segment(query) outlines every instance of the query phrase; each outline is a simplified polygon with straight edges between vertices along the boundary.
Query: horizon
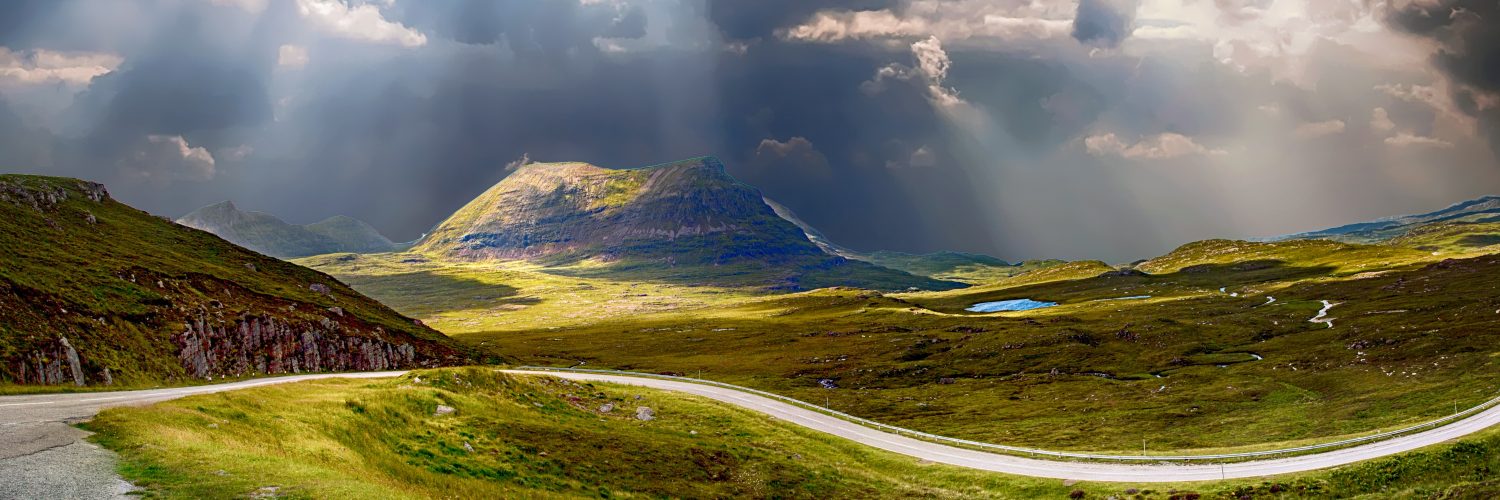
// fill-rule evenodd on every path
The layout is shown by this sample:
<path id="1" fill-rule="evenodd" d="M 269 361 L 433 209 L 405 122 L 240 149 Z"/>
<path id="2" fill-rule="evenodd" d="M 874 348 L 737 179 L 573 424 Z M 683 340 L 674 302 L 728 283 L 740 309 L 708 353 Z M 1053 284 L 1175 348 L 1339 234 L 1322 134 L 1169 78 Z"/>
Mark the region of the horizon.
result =
<path id="1" fill-rule="evenodd" d="M 1359 220 L 1354 220 L 1322 227 L 1311 227 L 1273 235 L 1212 236 L 1198 240 L 1180 242 L 1156 254 L 1114 259 L 1086 256 L 1070 260 L 1097 260 L 1115 264 L 1124 264 L 1161 256 L 1178 247 L 1197 241 L 1215 239 L 1254 241 L 1269 240 L 1353 224 L 1384 221 L 1439 211 L 1483 199 L 1500 197 L 1500 194 L 1486 194 L 1451 202 L 1445 205 L 1407 213 L 1382 215 Z M 226 203 L 243 212 L 251 212 L 271 215 L 288 223 L 302 225 L 320 222 L 339 217 L 348 217 L 370 224 L 356 217 L 341 213 L 321 216 L 312 213 L 311 219 L 291 219 L 267 210 L 241 208 L 230 198 L 189 210 L 180 215 L 168 215 L 176 221 L 196 211 Z M 939 249 L 927 252 L 907 252 L 885 248 L 854 248 L 860 251 L 869 252 L 885 250 L 909 253 L 926 253 L 957 252 L 991 256 L 1013 263 L 1054 258 L 1046 255 L 1018 257 L 951 249 Z M 716 155 L 701 155 L 683 159 L 633 167 L 614 168 L 588 164 L 608 170 L 640 170 L 700 159 L 718 159 Z M 427 236 L 430 229 L 410 240 L 391 238 L 398 243 L 417 243 Z M 566 161 L 532 161 L 524 165 L 541 164 L 554 164 L 589 163 Z M 432 229 L 443 222 L 445 215 L 432 224 Z M 510 171 L 520 166 L 513 163 L 504 167 Z M 387 232 L 375 227 L 382 235 Z M 796 207 L 789 207 L 796 213 Z"/>

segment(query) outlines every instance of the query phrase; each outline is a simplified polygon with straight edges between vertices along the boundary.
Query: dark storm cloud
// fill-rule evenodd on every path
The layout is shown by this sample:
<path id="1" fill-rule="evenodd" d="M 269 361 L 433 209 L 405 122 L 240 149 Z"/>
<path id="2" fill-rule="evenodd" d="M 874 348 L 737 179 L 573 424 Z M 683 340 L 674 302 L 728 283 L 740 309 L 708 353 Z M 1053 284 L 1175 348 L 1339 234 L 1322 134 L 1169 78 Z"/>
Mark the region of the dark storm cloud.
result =
<path id="1" fill-rule="evenodd" d="M 968 190 L 971 184 L 953 162 L 936 161 L 936 167 L 915 169 L 891 168 L 910 164 L 913 153 L 924 145 L 937 156 L 949 146 L 942 122 L 931 105 L 924 86 L 914 81 L 894 81 L 874 97 L 858 89 L 880 68 L 892 62 L 890 51 L 862 46 L 807 45 L 769 40 L 741 56 L 725 56 L 719 61 L 714 84 L 724 98 L 719 105 L 724 118 L 720 154 L 733 175 L 762 189 L 767 195 L 787 205 L 839 243 L 858 249 L 894 248 L 917 251 L 948 249 L 995 252 L 986 227 L 957 228 L 947 221 L 963 219 L 982 210 Z M 830 174 L 821 174 L 820 162 L 768 161 L 761 146 L 766 139 L 784 143 L 801 136 L 826 160 Z M 899 54 L 904 64 L 914 64 L 909 54 Z"/>
<path id="2" fill-rule="evenodd" d="M 1500 104 L 1500 74 L 1500 17 L 1500 3 L 1488 0 L 1442 0 L 1435 2 L 1411 3 L 1403 8 L 1391 10 L 1387 18 L 1390 24 L 1403 31 L 1432 40 L 1441 46 L 1433 58 L 1433 64 L 1450 77 L 1452 86 L 1451 92 L 1459 109 L 1476 117 L 1489 136 L 1493 148 L 1500 153 Z M 1486 106 L 1486 102 L 1496 102 Z"/>
<path id="3" fill-rule="evenodd" d="M 1108 47 L 1118 46 L 1131 33 L 1139 0 L 1080 0 L 1073 24 L 1072 36 L 1080 42 Z"/>
<path id="4" fill-rule="evenodd" d="M 384 29 L 384 34 L 341 32 L 338 23 L 304 17 L 295 0 L 267 0 L 263 9 L 241 7 L 255 2 L 164 0 L 68 0 L 0 3 L 0 39 L 8 49 L 112 53 L 124 59 L 113 72 L 59 93 L 72 104 L 55 117 L 20 93 L 0 85 L 0 162 L 104 181 L 121 200 L 170 216 L 225 199 L 302 223 L 341 213 L 366 220 L 396 239 L 412 239 L 509 173 L 505 166 L 520 157 L 628 168 L 706 154 L 720 156 L 732 174 L 792 208 L 841 244 L 860 249 L 980 251 L 1004 257 L 1139 258 L 1197 237 L 1274 235 L 1276 220 L 1333 225 L 1367 215 L 1390 215 L 1390 200 L 1420 201 L 1368 169 L 1395 155 L 1364 135 L 1376 105 L 1404 132 L 1431 135 L 1433 110 L 1420 102 L 1394 101 L 1376 86 L 1429 84 L 1425 77 L 1344 68 L 1362 55 L 1318 48 L 1308 64 L 1327 69 L 1314 89 L 1278 82 L 1261 67 L 1232 68 L 1202 40 L 1129 38 L 1135 3 L 1086 1 L 1078 6 L 1077 41 L 1065 34 L 1070 7 L 1031 2 L 792 1 L 669 0 L 639 1 L 410 0 L 345 2 L 382 17 L 347 26 Z M 824 10 L 877 10 L 938 32 L 813 43 L 778 36 Z M 1227 156 L 1183 156 L 1158 164 L 1088 154 L 1082 139 L 1107 132 L 1124 144 L 1157 144 L 1162 134 L 1181 134 Z M 1453 57 L 1473 57 L 1468 41 L 1448 20 L 1410 30 L 1451 45 Z M 1484 183 L 1467 173 L 1424 176 L 1424 190 L 1445 197 Z M 1302 123 L 1345 121 L 1348 132 L 1297 143 L 1288 133 Z M 1455 60 L 1450 71 L 1466 88 L 1487 89 L 1484 67 L 1464 67 Z M 1253 28 L 1264 1 L 1214 1 L 1240 10 L 1235 22 Z M 926 60 L 952 59 L 942 76 L 924 72 L 912 42 L 921 40 Z M 1416 160 L 1471 165 L 1460 145 Z M 1247 151 L 1269 151 L 1233 169 L 1220 164 Z M 1370 200 L 1364 212 L 1338 211 L 1345 200 Z M 1267 203 L 1256 192 L 1307 201 Z M 1480 113 L 1482 99 L 1469 98 L 1471 112 Z"/>

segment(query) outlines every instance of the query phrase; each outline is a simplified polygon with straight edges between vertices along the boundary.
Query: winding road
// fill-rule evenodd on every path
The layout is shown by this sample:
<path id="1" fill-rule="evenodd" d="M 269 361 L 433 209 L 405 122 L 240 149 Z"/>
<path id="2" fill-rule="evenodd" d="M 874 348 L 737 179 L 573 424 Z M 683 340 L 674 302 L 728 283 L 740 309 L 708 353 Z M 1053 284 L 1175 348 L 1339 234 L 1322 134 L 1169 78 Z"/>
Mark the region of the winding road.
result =
<path id="1" fill-rule="evenodd" d="M 709 398 L 880 449 L 931 462 L 1011 474 L 1060 479 L 1135 483 L 1200 481 L 1267 476 L 1322 469 L 1395 454 L 1455 439 L 1500 423 L 1500 405 L 1442 427 L 1362 445 L 1294 457 L 1221 464 L 1144 463 L 1134 464 L 1047 460 L 979 451 L 921 440 L 865 426 L 771 398 L 731 388 L 674 380 L 613 374 L 523 370 L 501 370 L 514 375 L 558 377 L 578 381 L 619 384 L 674 391 Z M 321 374 L 266 378 L 208 386 L 132 391 L 10 396 L 0 397 L 0 498 L 111 498 L 124 496 L 133 488 L 114 473 L 114 455 L 82 439 L 89 433 L 69 425 L 90 418 L 106 407 L 149 404 L 181 397 L 283 383 L 330 378 L 378 378 L 400 376 L 403 371 L 338 374 Z"/>

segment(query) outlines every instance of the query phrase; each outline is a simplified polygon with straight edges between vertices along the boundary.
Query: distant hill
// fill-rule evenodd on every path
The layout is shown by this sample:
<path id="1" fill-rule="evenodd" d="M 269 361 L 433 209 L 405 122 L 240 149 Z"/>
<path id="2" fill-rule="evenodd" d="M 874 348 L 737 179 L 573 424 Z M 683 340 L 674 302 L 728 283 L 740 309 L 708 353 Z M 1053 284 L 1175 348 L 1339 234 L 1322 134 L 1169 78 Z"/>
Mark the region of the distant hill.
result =
<path id="1" fill-rule="evenodd" d="M 356 292 L 328 275 L 244 249 L 213 235 L 179 225 L 112 200 L 102 185 L 64 178 L 0 174 L 0 348 L 0 384 L 142 385 L 260 374 L 391 369 L 464 363 L 469 359 L 448 338 Z"/>
<path id="2" fill-rule="evenodd" d="M 332 253 L 375 253 L 401 250 L 401 246 L 391 241 L 363 221 L 344 216 L 337 216 L 309 225 L 288 224 L 270 213 L 240 211 L 230 200 L 198 209 L 179 219 L 178 223 L 215 234 L 235 244 L 278 258 L 291 258 Z"/>
<path id="3" fill-rule="evenodd" d="M 1350 224 L 1322 230 L 1269 238 L 1269 242 L 1296 239 L 1324 239 L 1350 243 L 1378 243 L 1405 235 L 1414 229 L 1431 224 L 1446 223 L 1487 223 L 1500 222 L 1500 196 L 1492 195 L 1458 203 L 1444 209 L 1422 214 L 1391 217 L 1373 221 Z"/>
<path id="4" fill-rule="evenodd" d="M 575 266 L 571 272 L 609 274 L 623 277 L 720 284 L 753 284 L 785 289 L 805 289 L 842 285 L 881 289 L 946 289 L 962 286 L 827 254 L 798 227 L 779 216 L 757 189 L 732 178 L 717 159 L 705 157 L 636 169 L 615 170 L 582 163 L 538 163 L 523 166 L 448 218 L 417 244 L 414 251 L 460 260 L 523 259 L 555 266 Z"/>

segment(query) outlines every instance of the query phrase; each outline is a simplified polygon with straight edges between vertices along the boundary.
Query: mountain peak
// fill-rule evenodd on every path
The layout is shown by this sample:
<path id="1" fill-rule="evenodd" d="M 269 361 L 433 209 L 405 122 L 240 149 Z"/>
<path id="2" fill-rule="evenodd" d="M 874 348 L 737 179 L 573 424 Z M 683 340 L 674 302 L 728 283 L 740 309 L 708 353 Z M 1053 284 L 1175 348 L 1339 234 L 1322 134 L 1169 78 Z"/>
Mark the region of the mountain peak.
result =
<path id="1" fill-rule="evenodd" d="M 777 215 L 758 190 L 731 177 L 717 158 L 706 156 L 629 169 L 608 169 L 585 163 L 530 164 L 520 168 L 443 221 L 413 249 L 417 251 L 460 260 L 521 259 L 557 264 L 591 261 L 644 273 L 661 273 L 673 279 L 694 281 L 715 276 L 788 288 L 809 288 L 824 284 L 863 284 L 888 290 L 914 286 L 939 288 L 952 285 L 826 254 L 798 227 Z"/>

